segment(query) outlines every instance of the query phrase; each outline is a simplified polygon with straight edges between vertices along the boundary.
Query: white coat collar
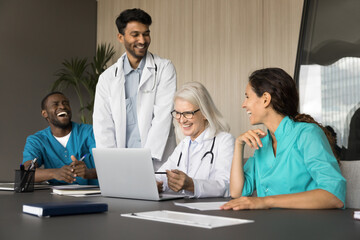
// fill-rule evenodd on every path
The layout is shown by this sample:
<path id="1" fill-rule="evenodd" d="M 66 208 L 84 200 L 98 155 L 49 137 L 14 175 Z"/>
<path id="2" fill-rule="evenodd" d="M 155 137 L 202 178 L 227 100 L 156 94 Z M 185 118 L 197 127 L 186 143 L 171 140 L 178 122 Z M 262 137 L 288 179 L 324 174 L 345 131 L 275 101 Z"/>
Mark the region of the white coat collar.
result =
<path id="1" fill-rule="evenodd" d="M 197 142 L 200 146 L 204 141 L 214 138 L 210 136 L 210 132 L 208 127 L 192 142 Z M 191 137 L 190 136 L 186 136 L 183 141 L 186 145 L 186 143 L 189 144 L 191 140 Z"/>
<path id="2" fill-rule="evenodd" d="M 129 74 L 131 71 L 136 70 L 140 71 L 142 72 L 144 68 L 146 62 L 146 58 L 143 58 L 140 62 L 136 69 L 132 68 L 129 61 L 128 57 L 124 57 L 123 68 L 124 74 L 125 76 Z"/>
<path id="3" fill-rule="evenodd" d="M 146 60 L 142 75 L 140 81 L 139 86 L 139 90 L 143 84 L 148 80 L 149 80 L 151 76 L 155 74 L 155 63 L 153 55 L 148 51 L 146 55 Z M 123 66 L 125 57 L 127 57 L 126 52 L 118 59 L 116 66 L 117 64 L 115 75 L 117 77 L 121 76 L 120 77 L 124 75 Z"/>

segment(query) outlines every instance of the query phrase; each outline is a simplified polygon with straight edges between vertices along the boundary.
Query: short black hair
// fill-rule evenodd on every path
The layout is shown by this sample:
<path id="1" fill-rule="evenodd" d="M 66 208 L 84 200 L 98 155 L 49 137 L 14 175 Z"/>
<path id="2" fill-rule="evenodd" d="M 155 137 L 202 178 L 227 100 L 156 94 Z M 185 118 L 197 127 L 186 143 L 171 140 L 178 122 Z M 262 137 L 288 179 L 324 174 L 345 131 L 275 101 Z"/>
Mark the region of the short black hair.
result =
<path id="1" fill-rule="evenodd" d="M 62 96 L 66 97 L 63 93 L 58 91 L 53 91 L 55 92 L 52 92 L 48 94 L 42 99 L 41 104 L 41 110 L 45 110 L 46 106 L 46 102 L 49 97 L 56 94 L 64 95 Z"/>
<path id="2" fill-rule="evenodd" d="M 132 8 L 134 9 L 129 9 L 122 11 L 118 17 L 117 16 L 116 23 L 117 27 L 120 34 L 124 35 L 124 30 L 129 22 L 134 21 L 139 22 L 145 25 L 149 26 L 152 24 L 152 20 L 150 15 L 144 11 L 138 8 Z"/>

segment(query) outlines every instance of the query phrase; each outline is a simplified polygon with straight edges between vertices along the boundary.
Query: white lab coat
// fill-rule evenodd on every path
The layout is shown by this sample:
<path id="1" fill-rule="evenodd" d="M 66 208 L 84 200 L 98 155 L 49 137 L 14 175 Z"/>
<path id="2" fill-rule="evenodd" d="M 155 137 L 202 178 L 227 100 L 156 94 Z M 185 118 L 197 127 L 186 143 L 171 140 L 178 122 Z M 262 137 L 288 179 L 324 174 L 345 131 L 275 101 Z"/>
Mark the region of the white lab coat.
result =
<path id="1" fill-rule="evenodd" d="M 208 153 L 205 158 L 201 160 L 205 153 L 210 150 L 213 142 L 213 136 L 209 136 L 210 131 L 207 128 L 195 141 L 199 142 L 194 151 L 191 159 L 188 159 L 188 154 L 190 138 L 189 136 L 185 137 L 178 145 L 175 149 L 173 153 L 166 162 L 162 165 L 158 171 L 177 169 L 182 171 L 194 180 L 194 193 L 193 195 L 188 192 L 184 192 L 192 197 L 200 198 L 211 197 L 229 197 L 229 183 L 231 166 L 234 148 L 234 137 L 229 133 L 221 132 L 216 135 L 215 144 L 213 150 L 214 157 L 212 165 L 211 162 L 211 157 Z M 166 174 L 156 175 L 157 181 L 163 181 L 163 191 L 169 191 Z M 182 155 L 179 166 L 177 166 L 179 158 L 181 151 Z"/>
<path id="2" fill-rule="evenodd" d="M 172 152 L 176 145 L 175 136 L 173 129 L 172 118 L 170 113 L 173 108 L 173 99 L 176 89 L 176 74 L 175 69 L 171 61 L 152 55 L 148 52 L 146 56 L 146 62 L 141 77 L 138 89 L 137 98 L 137 110 L 138 124 L 141 140 L 142 147 L 151 149 L 152 157 L 160 160 L 164 157 L 168 157 Z M 117 62 L 100 75 L 96 89 L 93 118 L 93 126 L 96 143 L 97 148 L 124 148 L 126 143 L 126 114 L 125 91 L 125 78 L 123 70 L 123 61 L 126 56 L 125 52 Z M 156 82 L 155 82 L 155 63 L 157 67 Z"/>

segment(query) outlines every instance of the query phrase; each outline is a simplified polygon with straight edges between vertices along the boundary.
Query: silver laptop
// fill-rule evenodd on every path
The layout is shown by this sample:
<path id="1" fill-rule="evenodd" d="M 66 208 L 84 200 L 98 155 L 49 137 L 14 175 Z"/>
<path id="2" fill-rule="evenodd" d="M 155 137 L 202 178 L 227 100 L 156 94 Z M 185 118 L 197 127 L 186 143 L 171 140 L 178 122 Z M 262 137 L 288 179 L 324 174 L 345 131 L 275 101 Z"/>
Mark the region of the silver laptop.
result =
<path id="1" fill-rule="evenodd" d="M 167 194 L 159 194 L 158 192 L 150 149 L 138 148 L 93 148 L 93 155 L 101 192 L 102 196 L 114 197 L 138 199 L 159 201 L 164 200 L 183 198 L 185 195 Z"/>

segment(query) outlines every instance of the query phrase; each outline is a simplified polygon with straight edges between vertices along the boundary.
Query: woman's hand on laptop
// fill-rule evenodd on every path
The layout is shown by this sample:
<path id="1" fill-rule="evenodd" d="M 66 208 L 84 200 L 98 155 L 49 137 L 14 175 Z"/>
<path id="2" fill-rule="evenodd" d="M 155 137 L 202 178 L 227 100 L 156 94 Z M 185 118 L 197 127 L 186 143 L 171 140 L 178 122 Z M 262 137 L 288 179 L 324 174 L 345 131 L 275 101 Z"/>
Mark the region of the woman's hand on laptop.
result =
<path id="1" fill-rule="evenodd" d="M 163 181 L 156 181 L 158 190 L 159 193 L 163 192 Z"/>

